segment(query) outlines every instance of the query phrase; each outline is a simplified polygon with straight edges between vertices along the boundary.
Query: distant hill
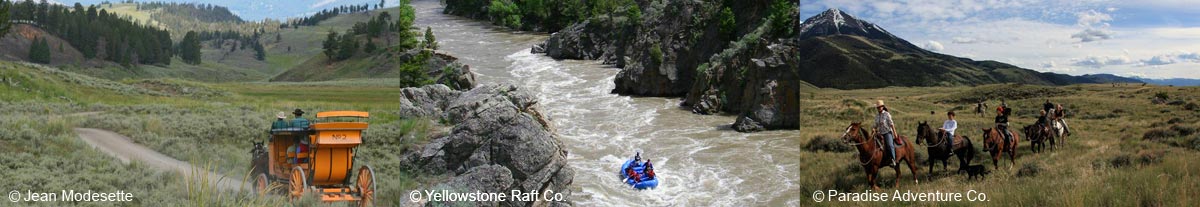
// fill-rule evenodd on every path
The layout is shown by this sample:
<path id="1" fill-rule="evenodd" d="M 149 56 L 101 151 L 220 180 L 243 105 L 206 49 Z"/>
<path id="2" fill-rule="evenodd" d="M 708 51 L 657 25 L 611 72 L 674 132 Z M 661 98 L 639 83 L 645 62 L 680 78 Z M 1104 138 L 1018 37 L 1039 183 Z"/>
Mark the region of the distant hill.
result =
<path id="1" fill-rule="evenodd" d="M 857 19 L 850 15 L 836 9 L 830 9 L 806 20 L 800 26 L 799 50 L 801 50 L 800 79 L 818 87 L 846 89 L 879 88 L 890 86 L 943 86 L 978 85 L 1000 83 L 1019 83 L 1045 85 L 1061 85 L 1081 83 L 1138 82 L 1138 80 L 1109 75 L 1095 75 L 1075 76 L 1035 71 L 996 61 L 979 61 L 932 52 L 921 48 L 888 32 L 875 24 Z"/>
<path id="2" fill-rule="evenodd" d="M 1155 79 L 1149 78 L 1133 77 L 1133 79 L 1136 79 L 1146 83 L 1158 85 L 1184 86 L 1200 86 L 1200 79 L 1173 78 L 1165 79 Z"/>

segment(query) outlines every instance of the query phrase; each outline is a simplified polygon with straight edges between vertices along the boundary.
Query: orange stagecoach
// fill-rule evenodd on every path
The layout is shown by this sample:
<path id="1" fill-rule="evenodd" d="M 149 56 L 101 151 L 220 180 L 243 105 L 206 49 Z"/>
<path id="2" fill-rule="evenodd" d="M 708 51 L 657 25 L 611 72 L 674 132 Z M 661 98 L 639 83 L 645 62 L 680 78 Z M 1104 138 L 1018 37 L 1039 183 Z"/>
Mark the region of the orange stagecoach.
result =
<path id="1" fill-rule="evenodd" d="M 285 191 L 288 196 L 293 199 L 314 195 L 322 202 L 356 202 L 363 206 L 369 205 L 374 199 L 375 186 L 374 173 L 370 166 L 359 163 L 359 168 L 355 171 L 355 148 L 363 142 L 363 132 L 369 126 L 365 121 L 369 116 L 368 112 L 354 111 L 326 111 L 317 113 L 315 122 L 308 127 L 298 127 L 274 129 L 270 130 L 270 136 L 266 144 L 256 143 L 253 151 L 254 183 L 255 191 L 261 194 Z M 357 177 L 351 178 L 352 173 L 357 173 Z"/>

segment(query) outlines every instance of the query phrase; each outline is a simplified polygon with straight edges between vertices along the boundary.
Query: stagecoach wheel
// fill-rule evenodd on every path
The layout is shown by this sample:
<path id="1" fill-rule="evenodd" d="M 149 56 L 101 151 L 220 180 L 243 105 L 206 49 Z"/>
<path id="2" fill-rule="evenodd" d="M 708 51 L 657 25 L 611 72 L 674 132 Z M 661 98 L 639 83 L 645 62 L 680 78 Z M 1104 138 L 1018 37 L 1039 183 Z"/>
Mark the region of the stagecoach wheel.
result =
<path id="1" fill-rule="evenodd" d="M 258 195 L 263 196 L 261 195 L 266 195 L 269 193 L 270 189 L 269 190 L 271 183 L 270 181 L 265 173 L 260 173 L 255 179 L 255 189 L 254 189 L 257 194 Z"/>
<path id="2" fill-rule="evenodd" d="M 355 183 L 361 196 L 361 200 L 359 202 L 359 206 L 368 206 L 372 205 L 374 197 L 375 186 L 375 182 L 373 170 L 370 166 L 364 165 L 359 170 L 357 179 Z"/>
<path id="3" fill-rule="evenodd" d="M 292 169 L 290 184 L 290 199 L 294 200 L 299 198 L 304 195 L 305 191 L 308 187 L 303 169 L 297 166 Z"/>

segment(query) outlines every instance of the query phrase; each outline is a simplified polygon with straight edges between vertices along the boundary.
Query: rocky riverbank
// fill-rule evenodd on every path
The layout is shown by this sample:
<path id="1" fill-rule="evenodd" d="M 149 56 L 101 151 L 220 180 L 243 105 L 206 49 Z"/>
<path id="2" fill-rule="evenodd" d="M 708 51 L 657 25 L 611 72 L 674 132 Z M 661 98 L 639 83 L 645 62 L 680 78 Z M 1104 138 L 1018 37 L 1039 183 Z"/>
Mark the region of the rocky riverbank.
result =
<path id="1" fill-rule="evenodd" d="M 533 46 L 533 53 L 542 52 L 556 59 L 599 59 L 622 68 L 614 80 L 616 86 L 611 92 L 625 95 L 646 96 L 686 97 L 683 106 L 693 107 L 693 112 L 700 114 L 726 113 L 740 115 L 732 126 L 735 130 L 746 132 L 776 129 L 798 129 L 799 79 L 798 75 L 799 61 L 794 32 L 799 23 L 798 14 L 795 9 L 779 15 L 779 1 L 759 0 L 733 5 L 677 0 L 647 3 L 643 8 L 642 18 L 636 23 L 620 23 L 629 19 L 618 19 L 614 22 L 582 21 L 552 35 L 545 43 Z M 727 18 L 735 24 L 721 24 Z"/>
<path id="2" fill-rule="evenodd" d="M 570 186 L 574 178 L 575 170 L 567 165 L 567 153 L 548 117 L 540 112 L 536 97 L 513 85 L 483 85 L 467 91 L 455 91 L 444 85 L 430 85 L 419 88 L 406 88 L 402 90 L 401 103 L 401 115 L 408 117 L 426 117 L 438 120 L 452 129 L 448 133 L 430 138 L 428 143 L 406 152 L 402 157 L 403 166 L 414 171 L 430 175 L 448 175 L 452 178 L 430 185 L 429 190 L 447 190 L 460 192 L 509 193 L 515 190 L 526 193 L 537 192 L 541 194 L 560 193 L 566 198 L 570 198 Z M 473 204 L 480 206 L 568 206 L 572 203 L 568 200 L 551 202 L 539 201 L 478 202 Z M 425 205 L 438 205 L 436 202 Z"/>
<path id="3" fill-rule="evenodd" d="M 553 34 L 543 43 L 535 45 L 530 50 L 558 59 L 577 59 L 602 60 L 607 64 L 614 64 L 622 70 L 614 77 L 615 87 L 611 92 L 625 95 L 671 97 L 687 97 L 680 105 L 694 107 L 693 111 L 699 114 L 729 113 L 740 115 L 732 127 L 738 131 L 747 132 L 775 129 L 798 129 L 799 65 L 797 47 L 792 43 L 800 23 L 796 3 L 792 0 L 753 0 L 732 4 L 678 0 L 662 1 L 634 1 L 617 4 L 617 13 L 599 14 L 574 23 Z M 447 1 L 445 13 L 483 19 L 492 13 L 471 1 Z"/>

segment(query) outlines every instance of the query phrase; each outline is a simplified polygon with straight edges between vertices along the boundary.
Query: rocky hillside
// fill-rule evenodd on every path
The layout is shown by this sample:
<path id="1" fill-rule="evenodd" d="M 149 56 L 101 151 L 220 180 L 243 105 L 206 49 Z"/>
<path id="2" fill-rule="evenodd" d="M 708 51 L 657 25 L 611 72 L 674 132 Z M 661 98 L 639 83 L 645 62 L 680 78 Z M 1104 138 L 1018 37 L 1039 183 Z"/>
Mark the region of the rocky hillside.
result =
<path id="1" fill-rule="evenodd" d="M 35 39 L 46 39 L 47 42 L 51 49 L 50 60 L 51 65 L 76 64 L 101 64 L 101 61 L 86 62 L 82 54 L 69 43 L 35 26 L 28 24 L 13 24 L 9 34 L 0 37 L 0 60 L 19 61 L 31 61 L 29 55 L 30 49 Z"/>
<path id="2" fill-rule="evenodd" d="M 567 165 L 567 152 L 550 121 L 539 110 L 538 99 L 526 91 L 511 85 L 485 85 L 466 91 L 455 91 L 444 85 L 428 85 L 420 88 L 406 88 L 402 90 L 401 103 L 401 115 L 408 117 L 427 117 L 437 119 L 452 127 L 451 131 L 444 135 L 431 138 L 427 144 L 404 153 L 402 164 L 405 168 L 429 175 L 448 175 L 453 177 L 427 187 L 428 190 L 447 190 L 459 192 L 509 193 L 516 190 L 521 192 L 560 193 L 569 199 L 575 171 Z M 504 203 L 475 203 L 479 206 L 570 206 L 570 200 L 549 203 L 512 201 Z M 434 203 L 424 204 L 428 206 L 451 205 L 451 203 Z"/>
<path id="3" fill-rule="evenodd" d="M 798 51 L 795 39 L 760 37 L 769 27 L 764 26 L 757 31 L 748 35 L 720 54 L 713 57 L 712 61 L 697 68 L 697 77 L 682 105 L 692 107 L 693 112 L 701 114 L 716 114 L 721 112 L 739 114 L 732 127 L 737 131 L 748 132 L 775 129 L 795 129 L 799 127 L 799 104 L 801 87 L 812 87 L 799 79 L 800 52 Z"/>
<path id="4" fill-rule="evenodd" d="M 772 129 L 798 129 L 799 87 L 798 54 L 794 39 L 799 20 L 794 1 L 757 0 L 728 5 L 717 2 L 673 1 L 649 2 L 642 8 L 642 17 L 629 24 L 629 19 L 618 18 L 609 23 L 603 18 L 595 18 L 575 24 L 550 36 L 545 43 L 534 46 L 534 52 L 543 52 L 554 58 L 579 59 L 599 59 L 622 68 L 615 79 L 614 93 L 643 96 L 687 96 L 682 106 L 692 106 L 694 112 L 701 114 L 729 113 L 740 116 L 732 128 L 745 132 Z"/>

